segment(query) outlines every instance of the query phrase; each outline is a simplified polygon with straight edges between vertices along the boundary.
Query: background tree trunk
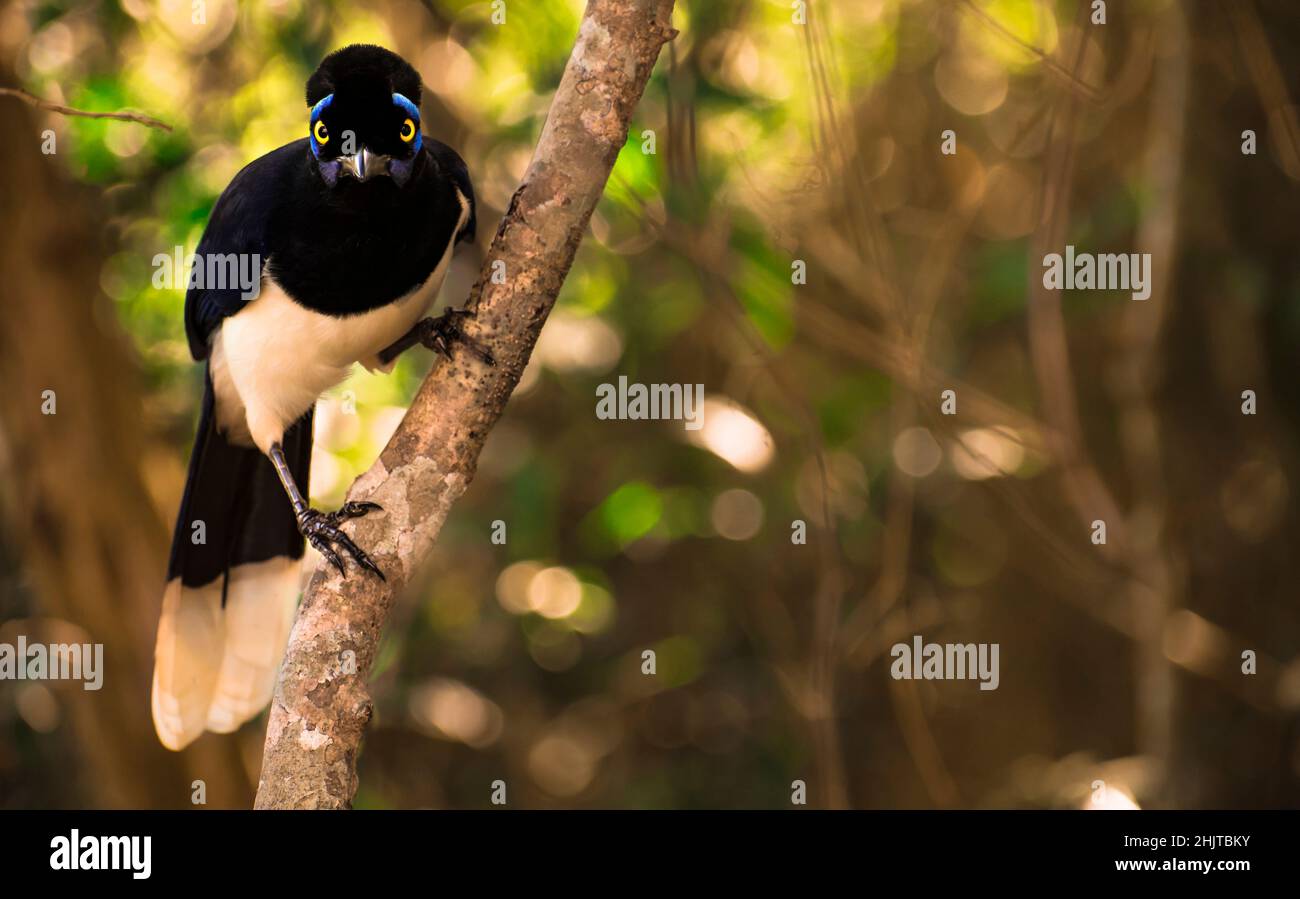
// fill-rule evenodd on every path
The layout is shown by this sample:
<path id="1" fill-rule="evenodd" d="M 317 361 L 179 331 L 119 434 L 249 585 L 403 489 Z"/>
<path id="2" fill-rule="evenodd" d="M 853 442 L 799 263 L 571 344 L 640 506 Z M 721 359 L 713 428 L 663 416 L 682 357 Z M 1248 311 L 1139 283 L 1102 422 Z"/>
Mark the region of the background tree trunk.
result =
<path id="1" fill-rule="evenodd" d="M 85 692 L 78 684 L 62 690 L 82 765 L 76 788 L 86 790 L 85 803 L 111 807 L 189 807 L 193 780 L 205 781 L 208 806 L 246 806 L 251 790 L 233 738 L 207 738 L 180 755 L 166 751 L 154 736 L 149 699 L 153 646 L 166 562 L 169 530 L 147 488 L 141 467 L 149 454 L 136 356 L 99 284 L 105 249 L 102 236 L 105 217 L 94 195 L 63 175 L 58 156 L 42 154 L 40 114 L 18 99 L 0 96 L 0 134 L 5 135 L 6 150 L 0 176 L 0 271 L 3 275 L 0 323 L 0 507 L 8 545 L 15 549 L 39 602 L 39 614 L 83 628 L 75 640 L 104 644 L 103 689 Z M 30 621 L 9 624 L 31 641 L 52 639 Z M 0 83 L 14 83 L 11 67 L 0 59 Z M 56 414 L 42 412 L 49 396 Z"/>

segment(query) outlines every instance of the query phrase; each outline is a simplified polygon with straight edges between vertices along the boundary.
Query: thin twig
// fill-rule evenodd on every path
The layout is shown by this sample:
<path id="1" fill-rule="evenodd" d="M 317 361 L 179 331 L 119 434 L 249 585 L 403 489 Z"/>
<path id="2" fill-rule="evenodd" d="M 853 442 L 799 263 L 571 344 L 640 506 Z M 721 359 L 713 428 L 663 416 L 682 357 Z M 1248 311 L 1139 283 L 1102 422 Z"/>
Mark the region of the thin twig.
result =
<path id="1" fill-rule="evenodd" d="M 89 118 L 122 120 L 136 123 L 168 132 L 173 132 L 172 126 L 160 120 L 144 114 L 124 111 L 114 112 L 100 112 L 81 110 L 42 99 L 23 89 L 0 87 L 0 95 L 13 96 L 41 109 L 65 115 Z"/>
<path id="2" fill-rule="evenodd" d="M 1102 95 L 1100 91 L 1082 80 L 1079 76 L 1060 64 L 1050 55 L 1043 50 L 1025 41 L 1004 26 L 988 13 L 977 6 L 970 0 L 964 0 L 965 6 L 1000 34 L 1013 42 L 1027 52 L 1037 57 L 1047 70 L 1066 85 L 1079 93 L 1091 103 L 1100 103 Z"/>

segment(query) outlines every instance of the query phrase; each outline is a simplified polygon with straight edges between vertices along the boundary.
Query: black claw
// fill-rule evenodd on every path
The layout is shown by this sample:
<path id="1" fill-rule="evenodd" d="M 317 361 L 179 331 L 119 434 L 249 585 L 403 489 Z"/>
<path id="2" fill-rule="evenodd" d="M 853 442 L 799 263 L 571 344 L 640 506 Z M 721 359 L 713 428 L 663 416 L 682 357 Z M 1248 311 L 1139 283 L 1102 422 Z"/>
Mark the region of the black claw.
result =
<path id="1" fill-rule="evenodd" d="M 309 538 L 311 543 L 316 550 L 320 552 L 327 562 L 337 568 L 341 575 L 346 575 L 344 566 L 342 561 L 338 554 L 333 550 L 325 540 L 318 536 L 314 535 Z"/>
<path id="2" fill-rule="evenodd" d="M 329 550 L 330 563 L 337 569 L 341 576 L 346 577 L 346 570 L 343 562 L 340 556 L 335 551 Z"/>
<path id="3" fill-rule="evenodd" d="M 493 367 L 496 365 L 494 357 L 489 350 L 477 341 L 471 341 L 466 337 L 467 346 L 488 366 Z"/>
<path id="4" fill-rule="evenodd" d="M 366 554 L 363 553 L 357 560 L 360 566 L 376 575 L 381 581 L 386 582 L 386 578 L 382 571 Z"/>
<path id="5" fill-rule="evenodd" d="M 366 553 L 362 550 L 345 534 L 340 530 L 336 530 L 332 538 L 363 567 L 370 561 Z"/>
<path id="6" fill-rule="evenodd" d="M 351 519 L 362 517 L 372 511 L 382 511 L 382 507 L 375 503 L 366 501 L 354 501 L 346 503 L 336 511 L 326 515 L 335 525 Z"/>
<path id="7" fill-rule="evenodd" d="M 356 545 L 338 526 L 342 522 L 382 508 L 373 502 L 349 502 L 335 512 L 323 513 L 310 508 L 299 515 L 299 530 L 330 564 L 334 565 L 342 575 L 346 576 L 346 571 L 342 558 L 331 544 L 335 544 L 351 556 L 360 567 L 373 573 L 386 580 L 378 567 L 365 551 Z"/>
<path id="8" fill-rule="evenodd" d="M 447 308 L 438 319 L 429 318 L 422 321 L 421 344 L 451 359 L 451 344 L 455 342 L 461 343 L 487 365 L 495 367 L 495 358 L 482 342 L 465 334 L 461 324 L 462 319 L 473 317 L 473 313 L 464 309 L 455 309 Z"/>

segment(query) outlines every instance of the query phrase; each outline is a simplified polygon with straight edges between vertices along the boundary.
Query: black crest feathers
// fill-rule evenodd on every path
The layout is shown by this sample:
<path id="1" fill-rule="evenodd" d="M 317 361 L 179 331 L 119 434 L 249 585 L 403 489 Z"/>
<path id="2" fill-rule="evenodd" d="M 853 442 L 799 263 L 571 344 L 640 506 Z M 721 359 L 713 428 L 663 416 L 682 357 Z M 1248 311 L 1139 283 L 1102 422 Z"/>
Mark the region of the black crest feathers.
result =
<path id="1" fill-rule="evenodd" d="M 378 82 L 387 84 L 387 93 L 399 92 L 419 107 L 421 100 L 421 81 L 418 72 L 397 54 L 376 45 L 354 44 L 335 51 L 325 57 L 306 85 L 307 106 L 313 106 L 324 97 L 352 85 L 371 86 Z"/>

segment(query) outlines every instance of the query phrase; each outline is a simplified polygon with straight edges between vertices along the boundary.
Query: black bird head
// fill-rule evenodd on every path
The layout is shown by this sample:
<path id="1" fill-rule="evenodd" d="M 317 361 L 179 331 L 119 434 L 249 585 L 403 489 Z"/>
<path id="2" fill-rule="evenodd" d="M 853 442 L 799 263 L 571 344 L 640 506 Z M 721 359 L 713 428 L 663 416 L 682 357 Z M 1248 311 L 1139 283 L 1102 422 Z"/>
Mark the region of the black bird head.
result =
<path id="1" fill-rule="evenodd" d="M 347 178 L 363 183 L 385 176 L 400 188 L 408 182 L 423 145 L 419 107 L 421 92 L 420 77 L 414 68 L 393 52 L 377 46 L 357 44 L 329 53 L 306 84 L 306 100 L 311 109 L 309 126 L 311 147 L 321 178 L 332 188 Z"/>

